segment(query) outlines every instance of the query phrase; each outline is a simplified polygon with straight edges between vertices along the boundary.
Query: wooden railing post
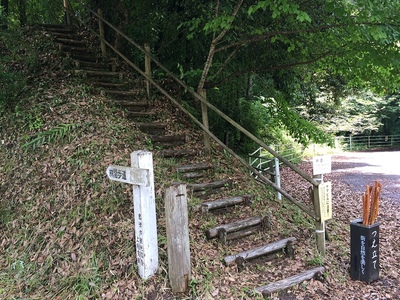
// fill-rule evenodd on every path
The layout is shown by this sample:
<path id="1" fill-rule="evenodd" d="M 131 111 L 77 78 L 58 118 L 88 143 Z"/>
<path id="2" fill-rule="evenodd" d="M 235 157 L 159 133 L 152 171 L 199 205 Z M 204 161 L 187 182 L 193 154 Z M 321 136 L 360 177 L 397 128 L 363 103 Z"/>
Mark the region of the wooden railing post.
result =
<path id="1" fill-rule="evenodd" d="M 177 183 L 166 190 L 165 199 L 166 223 L 166 227 L 169 277 L 172 291 L 174 294 L 179 293 L 187 293 L 189 289 L 190 278 L 191 274 L 190 255 L 189 233 L 188 222 L 188 217 L 187 196 L 186 185 Z"/>
<path id="2" fill-rule="evenodd" d="M 316 234 L 317 248 L 321 255 L 325 255 L 325 222 L 321 220 L 321 212 L 320 205 L 321 205 L 320 201 L 319 186 L 314 186 L 313 189 L 313 195 L 312 195 L 315 213 L 316 215 L 315 226 L 316 224 Z M 314 178 L 317 182 L 322 182 L 322 175 L 315 175 Z"/>
<path id="3" fill-rule="evenodd" d="M 102 17 L 103 19 L 103 14 L 101 9 L 99 7 L 98 11 L 99 19 L 98 17 L 99 30 L 99 34 L 101 38 L 100 40 L 101 46 L 101 51 L 103 59 L 105 56 L 106 58 L 106 44 L 104 40 L 105 40 L 105 36 L 104 23 Z"/>
<path id="4" fill-rule="evenodd" d="M 70 5 L 68 0 L 63 0 L 63 2 L 65 13 L 66 21 L 66 25 L 70 26 L 71 24 L 71 17 L 69 12 L 70 8 Z"/>
<path id="5" fill-rule="evenodd" d="M 145 57 L 145 73 L 150 79 L 151 77 L 151 60 L 150 56 L 146 54 Z M 147 79 L 146 82 L 146 87 L 148 99 L 150 101 L 152 98 L 151 87 L 151 83 L 149 79 Z M 145 43 L 144 48 L 146 52 L 150 54 L 150 50 L 151 51 L 149 43 Z"/>
<path id="6" fill-rule="evenodd" d="M 207 105 L 202 101 L 201 103 L 202 119 L 203 126 L 208 130 L 209 130 L 208 110 Z M 207 132 L 204 132 L 204 137 L 205 151 L 208 153 L 212 152 L 211 151 L 211 144 L 210 137 Z M 202 89 L 199 93 L 200 96 L 206 100 L 207 100 L 206 91 L 205 89 Z"/>

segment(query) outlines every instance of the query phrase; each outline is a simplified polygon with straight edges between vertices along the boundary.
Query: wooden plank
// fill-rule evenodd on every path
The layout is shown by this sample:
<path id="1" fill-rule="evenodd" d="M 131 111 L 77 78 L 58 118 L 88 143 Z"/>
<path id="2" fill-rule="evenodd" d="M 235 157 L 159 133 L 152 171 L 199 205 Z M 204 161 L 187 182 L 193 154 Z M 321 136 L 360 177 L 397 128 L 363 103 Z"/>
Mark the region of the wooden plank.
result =
<path id="1" fill-rule="evenodd" d="M 170 187 L 166 190 L 165 199 L 166 223 L 167 246 L 168 258 L 168 273 L 173 294 L 180 293 L 187 293 L 189 289 L 189 284 L 191 275 L 190 254 L 189 234 L 188 223 L 188 211 L 187 202 L 186 185 L 177 183 Z"/>
<path id="2" fill-rule="evenodd" d="M 210 189 L 220 188 L 226 186 L 227 184 L 231 185 L 232 181 L 230 180 L 220 180 L 215 182 L 196 184 L 189 184 L 187 188 L 194 192 L 207 190 Z"/>
<path id="3" fill-rule="evenodd" d="M 207 163 L 201 163 L 197 164 L 192 164 L 179 166 L 175 168 L 176 172 L 180 172 L 182 173 L 187 172 L 191 172 L 205 170 L 209 169 L 213 166 L 211 164 Z"/>
<path id="4" fill-rule="evenodd" d="M 142 169 L 146 169 L 149 171 L 148 176 L 150 182 L 149 186 L 143 186 L 133 185 L 133 199 L 134 205 L 135 227 L 136 251 L 139 274 L 141 278 L 146 279 L 155 274 L 158 268 L 158 243 L 157 236 L 155 196 L 154 179 L 154 174 L 152 154 L 150 151 L 144 151 L 140 150 L 131 153 L 131 164 L 132 168 Z"/>
<path id="5" fill-rule="evenodd" d="M 274 282 L 267 285 L 256 288 L 256 291 L 260 292 L 264 297 L 281 290 L 286 289 L 290 287 L 300 283 L 306 280 L 309 280 L 315 277 L 315 276 L 324 272 L 324 267 L 319 267 L 309 270 L 307 270 L 296 275 Z"/>
<path id="6" fill-rule="evenodd" d="M 231 231 L 232 232 L 247 228 L 247 227 L 259 225 L 262 221 L 262 217 L 254 217 L 243 220 L 240 220 L 235 222 L 215 227 L 206 231 L 206 235 L 208 239 L 214 238 L 218 236 L 218 233 L 220 229 L 224 229 L 228 235 Z"/>
<path id="7" fill-rule="evenodd" d="M 285 248 L 288 242 L 293 242 L 297 239 L 293 237 L 291 237 L 279 241 L 260 246 L 256 248 L 241 252 L 237 254 L 224 257 L 224 263 L 227 265 L 234 263 L 237 257 L 241 257 L 247 260 L 253 259 L 259 257 L 263 255 L 269 254 L 281 249 Z"/>
<path id="8" fill-rule="evenodd" d="M 169 158 L 174 157 L 194 156 L 198 154 L 198 153 L 196 150 L 192 149 L 166 149 L 159 152 L 158 152 L 161 157 Z"/>
<path id="9" fill-rule="evenodd" d="M 237 205 L 245 202 L 249 203 L 254 196 L 255 195 L 242 195 L 244 196 L 239 196 L 219 199 L 215 201 L 206 202 L 202 204 L 202 212 L 207 212 L 211 210 L 218 209 L 226 208 L 227 207 Z"/>

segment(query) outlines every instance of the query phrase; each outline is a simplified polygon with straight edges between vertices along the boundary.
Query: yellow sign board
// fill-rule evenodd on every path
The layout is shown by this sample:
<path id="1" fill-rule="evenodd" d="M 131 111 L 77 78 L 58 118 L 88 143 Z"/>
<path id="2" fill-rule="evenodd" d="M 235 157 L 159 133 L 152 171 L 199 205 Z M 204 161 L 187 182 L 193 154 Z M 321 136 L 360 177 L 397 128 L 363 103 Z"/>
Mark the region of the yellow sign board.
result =
<path id="1" fill-rule="evenodd" d="M 320 206 L 320 210 L 321 222 L 332 218 L 332 193 L 331 182 L 323 182 L 318 186 L 319 194 Z"/>

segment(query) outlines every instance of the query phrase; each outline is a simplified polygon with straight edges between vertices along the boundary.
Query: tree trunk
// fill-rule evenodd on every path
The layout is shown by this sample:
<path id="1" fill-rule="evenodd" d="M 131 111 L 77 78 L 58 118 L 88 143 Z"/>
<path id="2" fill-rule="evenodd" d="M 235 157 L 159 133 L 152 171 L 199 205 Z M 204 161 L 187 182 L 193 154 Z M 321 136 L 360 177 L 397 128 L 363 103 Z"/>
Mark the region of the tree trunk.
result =
<path id="1" fill-rule="evenodd" d="M 4 30 L 6 30 L 8 27 L 7 22 L 8 12 L 9 4 L 9 0 L 1 0 L 0 5 L 2 7 L 3 13 L 5 17 L 3 18 L 4 24 L 0 24 L 0 28 Z"/>

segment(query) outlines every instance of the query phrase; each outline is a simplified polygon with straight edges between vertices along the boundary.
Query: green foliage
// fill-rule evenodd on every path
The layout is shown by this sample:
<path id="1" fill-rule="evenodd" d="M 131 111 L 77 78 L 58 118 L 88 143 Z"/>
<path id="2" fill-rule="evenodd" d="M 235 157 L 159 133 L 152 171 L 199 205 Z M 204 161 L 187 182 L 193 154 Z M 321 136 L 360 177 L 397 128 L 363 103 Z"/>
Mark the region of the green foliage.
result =
<path id="1" fill-rule="evenodd" d="M 27 150 L 30 148 L 34 149 L 38 147 L 38 146 L 46 143 L 50 143 L 63 138 L 68 135 L 68 134 L 79 126 L 75 124 L 71 123 L 72 124 L 61 124 L 51 129 L 41 132 L 40 132 L 31 140 L 23 145 L 22 146 L 23 149 Z"/>

